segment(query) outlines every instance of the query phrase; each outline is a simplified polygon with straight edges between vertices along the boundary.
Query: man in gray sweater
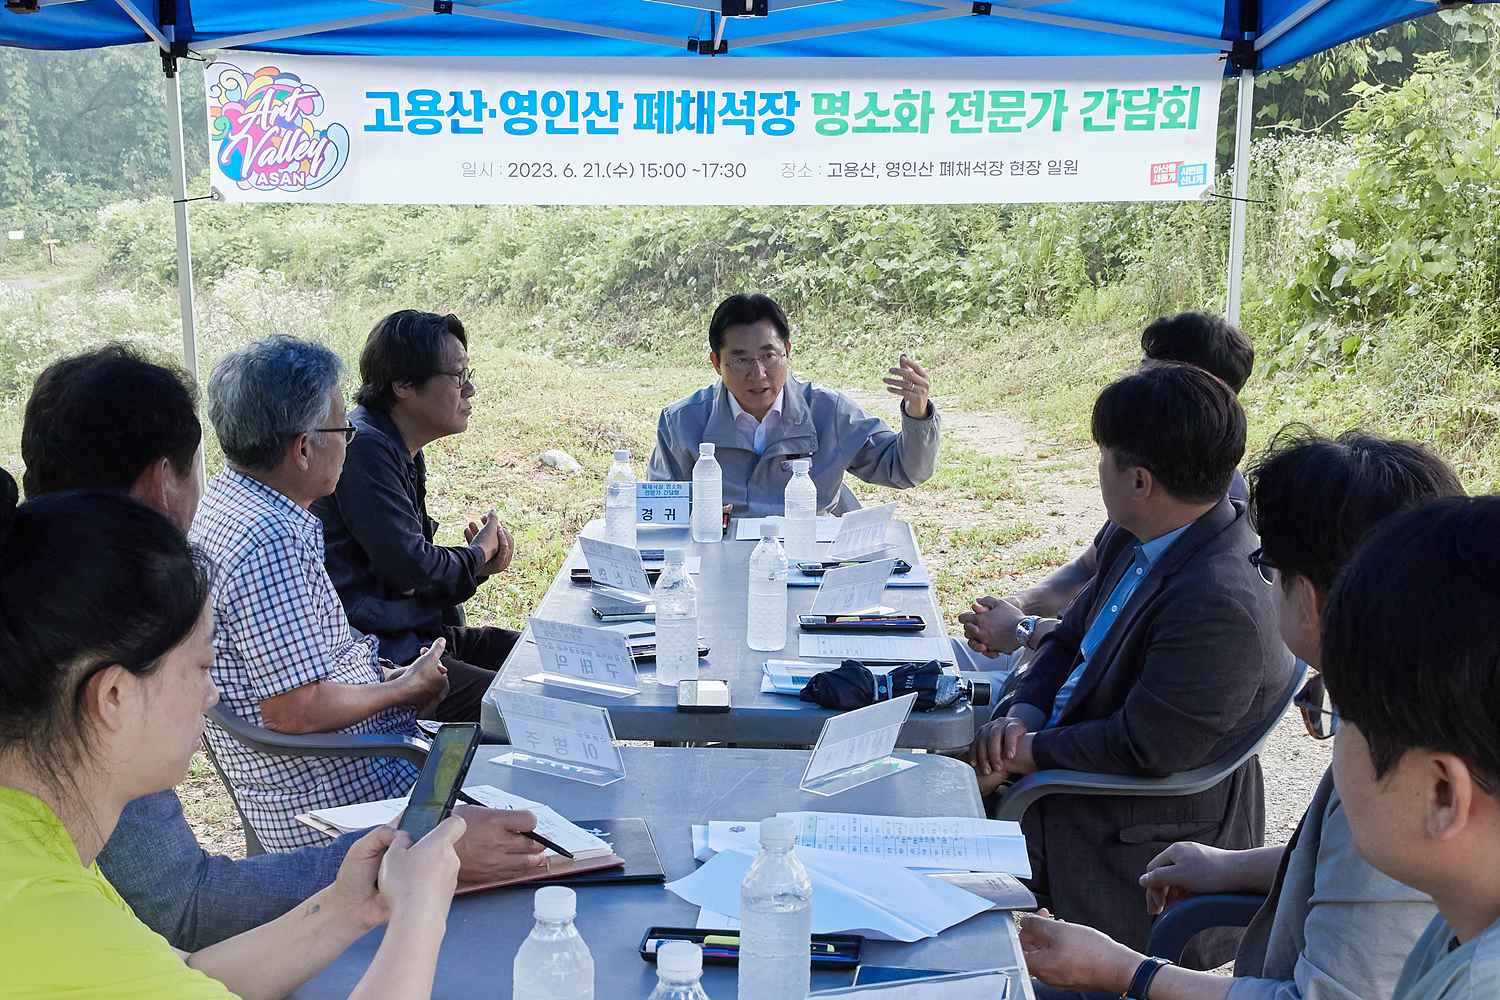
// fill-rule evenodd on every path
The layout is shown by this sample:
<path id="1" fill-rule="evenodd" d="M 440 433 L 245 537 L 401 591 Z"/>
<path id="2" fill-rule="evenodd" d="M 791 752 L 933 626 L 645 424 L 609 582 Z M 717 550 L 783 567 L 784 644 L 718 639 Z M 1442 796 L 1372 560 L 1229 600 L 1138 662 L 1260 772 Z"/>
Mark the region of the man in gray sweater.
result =
<path id="1" fill-rule="evenodd" d="M 1056 1000 L 1077 989 L 1119 998 L 1136 985 L 1140 1000 L 1380 1000 L 1390 999 L 1406 956 L 1435 912 L 1431 899 L 1379 872 L 1359 856 L 1338 792 L 1326 773 L 1290 844 L 1229 852 L 1188 842 L 1173 845 L 1151 862 L 1141 881 L 1153 913 L 1191 895 L 1220 892 L 1267 893 L 1267 901 L 1241 940 L 1233 979 L 1171 967 L 1150 968 L 1156 962 L 1088 928 L 1043 918 L 1028 918 L 1021 930 L 1029 970 L 1039 979 L 1038 1000 Z M 1251 557 L 1277 594 L 1279 631 L 1293 653 L 1316 670 L 1320 662 L 1320 617 L 1336 576 L 1371 529 L 1391 515 L 1431 499 L 1463 493 L 1447 464 L 1418 445 L 1351 433 L 1331 442 L 1302 428 L 1285 429 L 1249 474 L 1251 509 L 1263 547 Z M 1337 726 L 1316 675 L 1297 698 L 1312 736 L 1327 739 Z"/>

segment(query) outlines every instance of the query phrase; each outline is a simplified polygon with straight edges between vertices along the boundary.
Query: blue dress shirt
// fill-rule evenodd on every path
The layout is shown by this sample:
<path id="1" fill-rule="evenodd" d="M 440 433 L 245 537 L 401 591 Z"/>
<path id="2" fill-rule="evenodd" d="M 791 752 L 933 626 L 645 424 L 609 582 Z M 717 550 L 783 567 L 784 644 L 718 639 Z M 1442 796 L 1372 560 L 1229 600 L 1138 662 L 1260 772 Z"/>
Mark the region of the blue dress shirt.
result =
<path id="1" fill-rule="evenodd" d="M 1094 652 L 1103 641 L 1149 571 L 1177 539 L 1191 526 L 1191 522 L 1148 542 L 1135 544 L 1135 558 L 1102 606 L 1080 643 L 1081 660 L 1066 679 L 1055 697 L 1051 714 L 1044 728 L 1051 728 L 1057 725 Z"/>

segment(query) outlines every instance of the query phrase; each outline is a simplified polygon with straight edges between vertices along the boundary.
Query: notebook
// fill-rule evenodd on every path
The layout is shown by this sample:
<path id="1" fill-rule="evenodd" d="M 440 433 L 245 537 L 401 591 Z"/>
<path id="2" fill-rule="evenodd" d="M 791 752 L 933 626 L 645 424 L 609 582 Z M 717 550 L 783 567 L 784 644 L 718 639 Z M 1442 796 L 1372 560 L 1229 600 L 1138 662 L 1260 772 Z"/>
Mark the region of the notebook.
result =
<path id="1" fill-rule="evenodd" d="M 464 792 L 487 807 L 504 810 L 527 810 L 533 812 L 537 820 L 536 832 L 572 853 L 576 862 L 609 856 L 613 853 L 608 843 L 569 821 L 545 804 L 488 785 L 466 786 Z M 396 821 L 407 803 L 407 798 L 403 797 L 318 810 L 295 817 L 298 821 L 331 837 L 367 829 Z"/>

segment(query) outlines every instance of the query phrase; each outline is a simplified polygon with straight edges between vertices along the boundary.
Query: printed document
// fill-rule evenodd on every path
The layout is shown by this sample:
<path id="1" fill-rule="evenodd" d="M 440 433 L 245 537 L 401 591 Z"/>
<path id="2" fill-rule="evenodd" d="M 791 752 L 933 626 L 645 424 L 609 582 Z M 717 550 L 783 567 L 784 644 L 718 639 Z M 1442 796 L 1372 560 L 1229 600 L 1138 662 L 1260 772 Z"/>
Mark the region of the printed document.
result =
<path id="1" fill-rule="evenodd" d="M 950 663 L 955 662 L 951 645 L 946 636 L 906 635 L 877 635 L 818 633 L 804 633 L 799 635 L 798 656 L 806 658 L 847 659 L 888 663 L 923 662 L 934 660 Z"/>

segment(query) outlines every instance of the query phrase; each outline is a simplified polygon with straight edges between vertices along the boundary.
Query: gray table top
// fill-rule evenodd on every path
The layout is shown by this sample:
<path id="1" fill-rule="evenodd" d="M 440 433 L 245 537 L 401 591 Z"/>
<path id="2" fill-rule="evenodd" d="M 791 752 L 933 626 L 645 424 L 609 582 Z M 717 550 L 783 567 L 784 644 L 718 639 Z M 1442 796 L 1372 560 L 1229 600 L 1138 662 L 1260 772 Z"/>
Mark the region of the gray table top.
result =
<path id="1" fill-rule="evenodd" d="M 712 748 L 624 748 L 627 778 L 601 788 L 491 764 L 494 748 L 485 746 L 475 760 L 466 783 L 495 785 L 550 805 L 572 820 L 642 817 L 649 823 L 669 882 L 694 870 L 690 825 L 724 819 L 760 819 L 780 811 L 817 810 L 911 816 L 983 816 L 982 807 L 971 768 L 939 755 L 911 755 L 919 766 L 830 798 L 807 795 L 796 786 L 809 754 L 803 751 Z M 656 983 L 655 970 L 638 955 L 639 941 L 648 926 L 694 926 L 698 909 L 655 883 L 579 887 L 577 926 L 594 956 L 598 1000 L 646 999 Z M 523 886 L 480 893 L 455 899 L 439 959 L 433 995 L 438 1000 L 511 999 L 512 962 L 531 925 L 532 888 Z M 933 938 L 913 943 L 867 941 L 862 958 L 868 964 L 962 971 L 1014 967 L 1012 996 L 1031 998 L 1013 919 L 1006 913 L 987 911 Z M 371 961 L 384 932 L 376 930 L 351 946 L 329 969 L 294 994 L 300 1000 L 347 997 Z M 735 1000 L 736 982 L 734 966 L 706 966 L 703 986 L 713 1000 Z M 815 990 L 850 984 L 852 973 L 817 970 L 812 978 Z"/>
<path id="2" fill-rule="evenodd" d="M 755 542 L 734 540 L 734 525 L 721 543 L 694 544 L 685 529 L 642 528 L 638 540 L 642 547 L 680 547 L 702 558 L 701 572 L 693 577 L 699 589 L 699 628 L 711 650 L 700 662 L 700 677 L 729 680 L 732 710 L 726 714 L 678 713 L 674 688 L 644 682 L 654 676 L 651 665 L 642 667 L 642 691 L 626 700 L 558 685 L 541 685 L 524 680 L 540 671 L 540 660 L 534 643 L 518 642 L 483 701 L 481 721 L 488 733 L 501 733 L 500 720 L 492 696 L 497 687 L 607 707 L 618 739 L 672 742 L 727 742 L 745 745 L 814 745 L 825 720 L 835 713 L 794 697 L 761 692 L 762 664 L 768 658 L 798 659 L 798 614 L 810 610 L 817 588 L 789 588 L 788 643 L 782 651 L 770 653 L 751 651 L 746 643 L 748 564 Z M 974 734 L 974 711 L 966 701 L 947 708 L 912 714 L 900 736 L 898 746 L 925 749 L 950 749 L 969 745 Z M 598 625 L 591 612 L 590 587 L 570 582 L 569 566 L 584 565 L 576 543 L 534 615 L 541 618 L 579 624 Z M 921 614 L 928 623 L 924 635 L 946 638 L 942 617 L 930 588 L 886 588 L 883 602 L 902 611 Z M 910 526 L 900 521 L 893 553 L 917 564 L 921 554 Z M 593 522 L 584 531 L 589 534 L 602 533 L 602 522 Z"/>

